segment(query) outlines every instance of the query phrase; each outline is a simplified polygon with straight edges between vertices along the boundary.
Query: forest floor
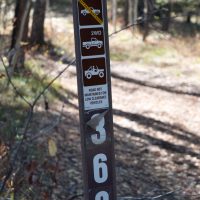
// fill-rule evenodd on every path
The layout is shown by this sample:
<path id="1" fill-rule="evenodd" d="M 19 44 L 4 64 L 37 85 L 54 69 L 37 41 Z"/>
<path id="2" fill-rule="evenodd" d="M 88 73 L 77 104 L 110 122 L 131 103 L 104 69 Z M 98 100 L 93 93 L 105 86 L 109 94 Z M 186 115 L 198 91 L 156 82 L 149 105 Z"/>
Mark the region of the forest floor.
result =
<path id="1" fill-rule="evenodd" d="M 116 161 L 117 187 L 118 196 L 125 197 L 150 197 L 171 192 L 170 194 L 160 199 L 179 200 L 187 200 L 200 199 L 200 114 L 200 91 L 199 86 L 200 64 L 192 57 L 185 57 L 180 55 L 174 58 L 175 61 L 164 59 L 160 57 L 159 65 L 150 64 L 146 64 L 139 62 L 115 61 L 111 61 L 112 81 L 114 122 Z M 64 101 L 65 107 L 63 112 L 62 121 L 55 131 L 52 135 L 58 146 L 58 154 L 56 158 L 60 171 L 56 174 L 57 185 L 53 190 L 52 199 L 65 199 L 76 194 L 82 194 L 81 161 L 81 155 L 79 126 L 78 103 L 75 66 L 71 66 L 63 76 L 59 80 L 64 90 L 57 96 L 59 100 L 55 104 L 50 106 L 58 113 Z M 52 61 L 48 61 L 48 73 L 55 75 L 53 69 L 61 70 L 65 65 Z M 46 138 L 40 139 L 40 143 L 46 141 Z M 166 63 L 162 66 L 162 60 Z M 50 115 L 52 119 L 55 117 Z"/>
<path id="2" fill-rule="evenodd" d="M 111 54 L 112 87 L 115 143 L 117 186 L 117 196 L 122 197 L 130 197 L 143 199 L 169 193 L 160 200 L 200 200 L 200 195 L 200 91 L 199 84 L 200 80 L 199 39 L 189 38 L 174 38 L 167 35 L 152 35 L 146 43 L 142 42 L 139 36 L 135 37 L 131 31 L 125 31 L 117 36 L 113 36 L 110 40 Z M 56 100 L 49 102 L 48 112 L 39 105 L 35 111 L 35 118 L 38 128 L 52 125 L 59 117 L 62 109 L 61 120 L 56 127 L 37 139 L 38 146 L 45 145 L 50 137 L 56 142 L 58 150 L 57 155 L 53 158 L 49 158 L 48 162 L 56 164 L 56 172 L 53 178 L 54 185 L 51 189 L 51 195 L 46 199 L 59 200 L 65 200 L 82 193 L 83 184 L 82 179 L 81 147 L 79 127 L 79 115 L 76 76 L 76 69 L 73 64 L 57 81 L 61 87 L 56 94 Z M 57 54 L 61 53 L 64 62 L 69 63 L 68 57 L 73 57 L 74 52 L 72 23 L 61 21 L 62 27 L 56 18 L 49 27 L 54 27 L 54 35 L 49 28 L 47 34 L 51 35 L 52 42 L 58 47 L 46 54 L 29 54 L 27 61 L 36 60 L 42 66 L 46 77 L 53 77 L 66 66 L 57 59 Z M 42 170 L 53 170 L 46 167 Z M 62 50 L 69 53 L 63 55 Z"/>
<path id="3" fill-rule="evenodd" d="M 200 114 L 200 91 L 199 87 L 200 75 L 200 69 L 199 52 L 198 48 L 200 44 L 198 39 L 194 41 L 190 38 L 173 38 L 168 35 L 152 36 L 145 44 L 137 36 L 135 39 L 131 31 L 125 31 L 120 35 L 110 39 L 111 53 L 112 63 L 111 61 L 112 81 L 114 122 L 116 161 L 117 187 L 117 194 L 121 197 L 136 197 L 145 198 L 172 192 L 160 199 L 179 200 L 189 200 L 200 199 Z M 60 80 L 61 85 L 65 88 L 65 94 L 62 93 L 60 100 L 65 99 L 66 102 L 62 122 L 54 136 L 59 146 L 59 157 L 63 158 L 59 161 L 59 165 L 63 170 L 57 174 L 58 187 L 54 189 L 54 193 L 55 199 L 64 199 L 65 195 L 70 196 L 82 193 L 81 162 L 80 137 L 78 126 L 79 124 L 75 66 L 71 66 L 66 73 Z M 71 97 L 66 101 L 65 96 Z M 54 66 L 50 71 L 57 66 L 51 65 Z"/>

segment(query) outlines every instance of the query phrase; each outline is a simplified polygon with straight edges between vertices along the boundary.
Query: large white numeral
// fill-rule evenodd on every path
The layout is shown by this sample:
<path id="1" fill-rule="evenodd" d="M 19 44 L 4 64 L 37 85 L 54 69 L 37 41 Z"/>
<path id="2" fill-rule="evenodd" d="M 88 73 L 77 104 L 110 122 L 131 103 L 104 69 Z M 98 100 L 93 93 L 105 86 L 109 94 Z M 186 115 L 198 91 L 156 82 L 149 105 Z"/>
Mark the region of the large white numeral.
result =
<path id="1" fill-rule="evenodd" d="M 98 134 L 93 134 L 91 137 L 93 143 L 97 145 L 100 144 L 104 143 L 106 140 L 106 132 L 104 127 L 105 125 L 105 121 L 104 116 L 100 121 L 98 126 L 96 127 L 96 131 L 100 133 Z M 98 114 L 96 114 L 92 116 L 92 118 L 96 117 Z"/>
<path id="2" fill-rule="evenodd" d="M 104 183 L 108 178 L 108 168 L 106 163 L 107 159 L 107 156 L 104 154 L 98 154 L 94 157 L 93 161 L 94 177 L 95 182 L 98 183 Z M 103 117 L 100 121 L 98 125 L 97 127 L 96 125 L 96 131 L 100 133 L 98 134 L 93 134 L 91 137 L 92 142 L 97 145 L 100 144 L 104 143 L 106 140 L 106 131 L 104 127 L 105 125 L 105 118 Z M 105 191 L 100 191 L 102 192 L 98 192 L 95 197 L 95 200 L 109 200 L 109 194 Z M 91 117 L 91 119 L 92 119 L 100 114 L 96 114 Z"/>
<path id="3" fill-rule="evenodd" d="M 95 196 L 95 200 L 109 200 L 109 196 L 107 192 L 106 191 L 102 191 L 96 194 L 98 195 Z"/>
<path id="4" fill-rule="evenodd" d="M 97 183 L 103 183 L 107 180 L 108 176 L 108 170 L 107 166 L 105 162 L 107 161 L 107 158 L 105 154 L 98 154 L 94 157 L 93 162 L 94 174 L 94 178 Z"/>

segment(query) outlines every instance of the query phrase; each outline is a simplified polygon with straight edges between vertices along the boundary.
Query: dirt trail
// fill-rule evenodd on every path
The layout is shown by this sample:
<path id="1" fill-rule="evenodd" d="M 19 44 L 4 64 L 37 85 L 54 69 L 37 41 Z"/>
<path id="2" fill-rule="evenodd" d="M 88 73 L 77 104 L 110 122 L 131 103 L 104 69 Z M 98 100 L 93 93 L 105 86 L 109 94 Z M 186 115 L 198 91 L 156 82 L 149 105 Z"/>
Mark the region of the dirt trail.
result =
<path id="1" fill-rule="evenodd" d="M 200 92 L 196 80 L 188 79 L 185 76 L 177 77 L 170 73 L 171 69 L 163 70 L 159 68 L 136 66 L 129 63 L 112 63 L 112 81 L 114 122 L 115 136 L 116 162 L 118 196 L 144 197 L 144 195 L 153 196 L 165 193 L 171 191 L 175 192 L 168 196 L 162 199 L 179 200 L 186 200 L 199 199 L 200 196 L 194 196 L 200 193 L 200 117 Z M 55 135 L 56 140 L 59 145 L 59 162 L 60 170 L 57 175 L 58 185 L 53 191 L 52 199 L 65 199 L 76 194 L 82 193 L 81 162 L 80 137 L 78 126 L 79 122 L 78 115 L 78 108 L 76 82 L 76 74 L 75 67 L 72 65 L 60 80 L 65 90 L 60 99 L 60 103 L 65 101 L 65 106 L 63 120 Z M 184 71 L 185 67 L 180 70 Z"/>

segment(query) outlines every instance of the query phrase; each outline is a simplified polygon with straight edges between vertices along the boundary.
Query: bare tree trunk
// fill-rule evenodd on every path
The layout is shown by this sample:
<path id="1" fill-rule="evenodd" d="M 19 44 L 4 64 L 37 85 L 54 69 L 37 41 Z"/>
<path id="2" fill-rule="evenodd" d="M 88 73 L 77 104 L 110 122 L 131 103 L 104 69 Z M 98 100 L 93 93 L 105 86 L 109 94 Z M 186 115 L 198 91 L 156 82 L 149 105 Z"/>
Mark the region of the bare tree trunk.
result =
<path id="1" fill-rule="evenodd" d="M 21 24 L 22 18 L 26 8 L 26 4 L 27 0 L 21 0 L 16 2 L 15 14 L 14 21 L 12 37 L 11 48 L 12 49 L 14 48 L 19 34 L 21 28 Z M 30 8 L 29 6 L 28 13 L 26 10 L 27 14 L 27 15 L 24 27 L 22 39 L 23 42 L 26 42 L 28 37 L 28 31 L 29 15 L 31 6 Z"/>
<path id="2" fill-rule="evenodd" d="M 155 0 L 144 0 L 144 14 L 143 19 L 144 21 L 143 26 L 144 24 L 143 28 L 144 27 L 143 36 L 143 40 L 144 42 L 149 34 L 149 23 L 152 22 L 154 14 L 153 13 L 155 5 Z"/>
<path id="3" fill-rule="evenodd" d="M 115 31 L 116 31 L 117 17 L 117 0 L 112 0 L 112 23 L 114 30 Z"/>
<path id="4" fill-rule="evenodd" d="M 22 41 L 24 42 L 28 42 L 29 36 L 29 21 L 30 17 L 28 16 L 30 16 L 31 6 L 29 8 L 27 17 L 25 22 L 23 34 Z"/>
<path id="5" fill-rule="evenodd" d="M 129 6 L 129 0 L 125 0 L 124 9 L 124 25 L 127 26 L 129 22 L 128 12 L 127 12 L 129 9 L 128 10 Z"/>
<path id="6" fill-rule="evenodd" d="M 21 43 L 23 39 L 23 37 L 25 26 L 30 9 L 31 4 L 30 0 L 26 0 L 25 7 L 23 4 L 23 8 L 22 13 L 16 13 L 19 12 L 21 8 L 22 9 L 21 5 L 18 4 L 16 7 L 16 11 L 15 16 L 19 17 L 15 21 L 15 25 L 13 31 L 13 36 L 12 41 L 10 54 L 9 59 L 9 72 L 11 76 L 17 66 L 17 68 L 25 66 L 24 65 L 24 51 L 22 47 L 21 49 Z M 23 1 L 19 1 L 17 2 L 21 2 Z M 19 14 L 20 15 L 20 19 L 19 16 Z"/>
<path id="7" fill-rule="evenodd" d="M 134 4 L 133 13 L 133 22 L 136 23 L 137 23 L 138 13 L 138 0 L 134 0 Z"/>
<path id="8" fill-rule="evenodd" d="M 35 45 L 35 44 L 39 44 L 40 45 L 44 44 L 44 23 L 45 19 L 46 5 L 46 0 L 36 0 L 34 9 L 33 20 L 32 26 L 31 39 L 31 43 Z"/>
<path id="9" fill-rule="evenodd" d="M 144 16 L 145 18 L 144 13 L 144 0 L 138 0 L 138 4 L 137 13 L 139 21 L 137 22 L 139 22 L 138 29 L 141 33 L 142 34 L 143 34 L 144 28 Z"/>
<path id="10" fill-rule="evenodd" d="M 149 33 L 149 25 L 148 18 L 149 20 L 148 13 L 148 0 L 144 0 L 144 19 L 143 17 L 144 23 L 144 30 L 143 37 L 143 41 L 146 41 L 146 39 Z"/>
<path id="11" fill-rule="evenodd" d="M 200 10 L 200 8 L 197 8 L 196 15 L 196 23 L 198 26 L 199 22 Z M 200 6 L 199 5 L 199 7 L 200 7 Z"/>
<path id="12" fill-rule="evenodd" d="M 168 3 L 166 8 L 168 9 L 165 11 L 163 11 L 162 22 L 162 30 L 164 31 L 168 31 L 170 26 L 171 20 L 171 14 L 173 6 L 173 1 L 171 0 L 169 0 L 169 3 Z"/>
<path id="13" fill-rule="evenodd" d="M 128 12 L 129 24 L 133 24 L 134 19 L 133 18 L 133 4 L 134 4 L 133 0 L 129 0 L 128 3 L 129 8 Z"/>
<path id="14" fill-rule="evenodd" d="M 190 11 L 187 12 L 186 23 L 191 24 L 192 14 L 192 12 Z"/>

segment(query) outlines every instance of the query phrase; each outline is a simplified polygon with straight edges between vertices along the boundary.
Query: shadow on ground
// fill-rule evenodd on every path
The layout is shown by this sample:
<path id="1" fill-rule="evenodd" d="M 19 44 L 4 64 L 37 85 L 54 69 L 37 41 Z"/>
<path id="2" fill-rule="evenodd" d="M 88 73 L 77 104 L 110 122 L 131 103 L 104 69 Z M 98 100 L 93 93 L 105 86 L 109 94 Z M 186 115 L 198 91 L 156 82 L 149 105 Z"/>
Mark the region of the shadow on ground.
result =
<path id="1" fill-rule="evenodd" d="M 157 89 L 168 92 L 176 94 L 184 95 L 188 95 L 193 96 L 200 97 L 200 92 L 196 92 L 196 90 L 198 90 L 194 85 L 193 87 L 193 91 L 189 92 L 186 92 L 175 88 L 175 86 L 173 87 L 166 86 L 162 85 L 158 85 L 153 83 L 132 78 L 124 77 L 116 73 L 112 73 L 112 77 L 121 81 L 124 81 L 128 83 L 133 83 L 137 85 L 151 88 L 156 89 Z"/>
<path id="2" fill-rule="evenodd" d="M 127 196 L 142 197 L 159 195 L 172 190 L 176 191 L 178 183 L 182 191 L 172 193 L 170 196 L 161 199 L 172 200 L 188 200 L 192 199 L 183 193 L 183 184 L 179 182 L 178 176 L 175 174 L 171 177 L 168 173 L 172 173 L 168 167 L 160 166 L 160 160 L 163 160 L 159 155 L 160 151 L 165 150 L 167 153 L 166 160 L 170 154 L 179 157 L 184 157 L 188 155 L 200 160 L 199 154 L 186 146 L 175 144 L 155 137 L 146 133 L 137 131 L 131 128 L 123 127 L 115 122 L 114 126 L 116 138 L 116 162 L 117 176 L 118 196 Z M 63 200 L 76 194 L 82 193 L 82 187 L 83 185 L 81 173 L 81 155 L 78 113 L 78 106 L 72 101 L 77 99 L 77 95 L 66 89 L 58 90 L 51 88 L 48 92 L 52 92 L 59 102 L 65 102 L 65 109 L 62 115 L 61 122 L 53 128 L 48 129 L 60 116 L 60 108 L 52 106 L 51 102 L 49 111 L 41 110 L 36 110 L 31 126 L 30 134 L 38 135 L 41 130 L 49 130 L 44 134 L 42 134 L 34 141 L 35 147 L 39 147 L 40 154 L 44 156 L 43 158 L 39 157 L 33 157 L 38 163 L 41 159 L 48 160 L 52 164 L 57 164 L 57 170 L 53 177 L 54 179 L 50 178 L 49 180 L 53 180 L 53 187 L 45 182 L 38 187 L 50 187 L 52 191 L 44 189 L 52 198 Z M 122 110 L 113 109 L 115 115 L 133 121 L 147 129 L 161 132 L 172 136 L 181 141 L 186 141 L 191 144 L 200 145 L 200 138 L 193 133 L 186 130 L 180 127 L 148 117 L 138 114 L 126 112 Z M 197 182 L 199 168 L 192 161 L 184 160 L 175 165 L 182 165 L 186 163 L 191 167 L 182 173 L 189 173 L 191 170 L 196 173 L 189 175 Z M 49 138 L 53 138 L 56 142 L 58 150 L 57 156 L 50 159 L 47 150 Z M 39 166 L 35 171 L 38 177 L 42 174 L 46 174 L 49 169 L 55 171 L 51 168 L 42 168 L 43 164 Z M 17 109 L 8 105 L 0 105 L 4 108 L 4 112 L 9 111 L 10 114 Z M 21 159 L 31 160 L 33 155 L 30 150 L 25 152 L 29 152 L 26 156 L 22 156 Z M 148 148 L 150 145 L 159 149 L 157 154 L 152 153 Z M 17 192 L 23 192 L 24 186 Z M 32 188 L 39 186 L 31 185 Z M 119 79 L 118 75 L 114 77 Z M 128 79 L 124 81 L 133 81 Z M 26 164 L 23 169 L 26 170 Z M 25 110 L 21 113 L 24 115 Z M 22 180 L 26 184 L 26 180 Z"/>

